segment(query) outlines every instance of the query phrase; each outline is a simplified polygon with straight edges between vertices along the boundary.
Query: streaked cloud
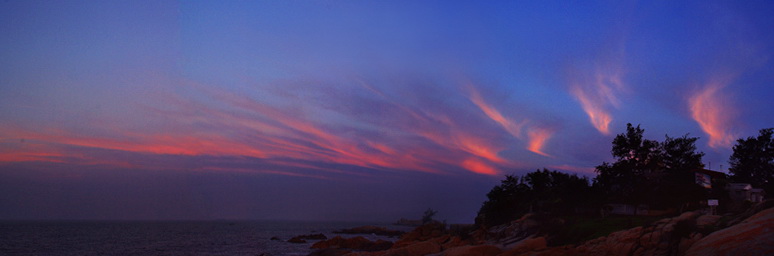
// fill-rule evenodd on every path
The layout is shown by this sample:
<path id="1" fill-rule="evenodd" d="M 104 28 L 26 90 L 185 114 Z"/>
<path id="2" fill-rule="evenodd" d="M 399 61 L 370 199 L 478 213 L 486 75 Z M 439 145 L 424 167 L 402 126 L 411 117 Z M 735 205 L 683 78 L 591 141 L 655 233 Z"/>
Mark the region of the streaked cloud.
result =
<path id="1" fill-rule="evenodd" d="M 553 130 L 540 127 L 526 119 L 519 122 L 507 118 L 493 106 L 486 102 L 479 92 L 472 86 L 468 87 L 469 98 L 487 117 L 497 123 L 506 131 L 514 137 L 518 139 L 526 139 L 527 143 L 526 149 L 534 153 L 544 156 L 551 156 L 543 151 L 543 148 L 546 142 L 553 134 Z M 527 129 L 526 138 L 523 135 L 525 129 Z"/>
<path id="2" fill-rule="evenodd" d="M 588 116 L 591 123 L 600 133 L 607 135 L 611 134 L 610 127 L 610 123 L 614 120 L 610 109 L 620 107 L 619 93 L 625 89 L 625 86 L 622 79 L 622 71 L 619 67 L 609 66 L 604 67 L 597 67 L 592 74 L 576 74 L 572 80 L 570 86 L 570 93 L 574 96 Z"/>
<path id="3" fill-rule="evenodd" d="M 497 169 L 481 161 L 474 158 L 470 158 L 470 159 L 465 160 L 461 163 L 462 167 L 466 168 L 466 169 L 476 173 L 490 175 L 498 175 L 501 173 L 497 171 Z"/>
<path id="4" fill-rule="evenodd" d="M 521 122 L 516 122 L 503 116 L 497 109 L 490 105 L 486 103 L 480 94 L 474 87 L 470 86 L 468 90 L 469 90 L 469 99 L 492 120 L 499 124 L 508 132 L 512 135 L 517 138 L 522 138 L 522 129 L 528 121 L 523 119 Z"/>
<path id="5" fill-rule="evenodd" d="M 527 148 L 528 150 L 537 154 L 549 157 L 551 156 L 543 151 L 543 148 L 548 139 L 553 135 L 553 131 L 549 129 L 534 127 L 529 130 L 527 134 L 529 139 Z"/>
<path id="6" fill-rule="evenodd" d="M 11 138 L 31 140 L 42 145 L 58 145 L 157 155 L 243 157 L 273 162 L 277 166 L 324 173 L 338 173 L 340 165 L 365 170 L 390 170 L 419 171 L 431 173 L 448 173 L 448 167 L 453 166 L 478 174 L 499 175 L 499 168 L 511 168 L 520 165 L 515 161 L 506 159 L 498 154 L 507 147 L 504 143 L 479 132 L 480 127 L 468 126 L 469 121 L 460 119 L 468 115 L 448 112 L 446 105 L 436 110 L 424 106 L 400 103 L 370 86 L 346 88 L 377 96 L 361 98 L 363 105 L 383 105 L 379 111 L 396 119 L 385 122 L 385 118 L 352 120 L 354 126 L 327 123 L 311 117 L 322 107 L 304 104 L 312 109 L 306 112 L 298 108 L 282 108 L 258 101 L 248 95 L 216 90 L 206 86 L 195 85 L 196 97 L 179 94 L 166 94 L 164 104 L 147 108 L 149 119 L 166 120 L 163 129 L 138 130 L 116 125 L 109 126 L 94 134 L 86 134 L 61 128 L 41 129 L 12 129 L 5 127 L 2 132 Z M 50 147 L 33 149 L 23 152 L 6 152 L 0 155 L 2 162 L 46 161 L 55 162 L 70 156 L 59 154 L 68 150 L 54 150 Z M 280 168 L 262 173 L 317 178 L 318 174 L 290 172 Z M 521 128 L 503 117 L 494 108 L 490 108 L 511 128 L 509 133 Z M 345 109 L 332 108 L 339 116 L 354 117 Z M 229 168 L 214 166 L 203 166 L 196 169 L 209 170 L 225 170 Z M 302 100 L 291 94 L 289 100 Z M 375 131 L 384 136 L 372 136 Z M 364 109 L 350 109 L 355 112 Z"/>

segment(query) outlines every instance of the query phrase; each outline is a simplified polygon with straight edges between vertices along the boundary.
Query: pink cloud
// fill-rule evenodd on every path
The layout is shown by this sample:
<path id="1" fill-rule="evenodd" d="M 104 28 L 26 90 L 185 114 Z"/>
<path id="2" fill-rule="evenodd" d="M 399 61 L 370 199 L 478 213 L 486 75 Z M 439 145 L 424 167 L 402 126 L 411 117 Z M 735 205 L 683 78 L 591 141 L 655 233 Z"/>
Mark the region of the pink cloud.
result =
<path id="1" fill-rule="evenodd" d="M 721 93 L 722 89 L 729 83 L 728 79 L 716 79 L 707 84 L 700 90 L 691 95 L 688 99 L 688 103 L 692 117 L 700 126 L 703 131 L 709 136 L 709 140 L 708 145 L 713 148 L 730 147 L 736 136 L 731 133 L 732 118 L 735 112 L 733 106 L 731 106 Z"/>
<path id="2" fill-rule="evenodd" d="M 577 73 L 571 78 L 570 89 L 570 93 L 577 99 L 585 113 L 587 114 L 592 125 L 601 133 L 606 135 L 610 135 L 610 124 L 613 119 L 610 108 L 616 108 L 620 106 L 619 94 L 626 88 L 622 78 L 624 69 L 612 63 L 604 66 L 598 66 L 590 73 Z"/>
<path id="3" fill-rule="evenodd" d="M 528 133 L 529 141 L 527 149 L 530 151 L 540 155 L 550 157 L 550 155 L 544 152 L 543 153 L 543 148 L 547 140 L 553 135 L 553 131 L 549 129 L 539 128 L 531 128 Z"/>

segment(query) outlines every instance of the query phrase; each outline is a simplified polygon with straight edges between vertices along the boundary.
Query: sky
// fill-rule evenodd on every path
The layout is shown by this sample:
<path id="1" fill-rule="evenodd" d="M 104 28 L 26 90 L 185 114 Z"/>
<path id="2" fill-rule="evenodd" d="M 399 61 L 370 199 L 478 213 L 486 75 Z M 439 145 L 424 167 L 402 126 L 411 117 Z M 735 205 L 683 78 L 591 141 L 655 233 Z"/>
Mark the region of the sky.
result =
<path id="1" fill-rule="evenodd" d="M 612 139 L 630 123 L 643 127 L 646 138 L 662 141 L 665 135 L 699 137 L 697 144 L 707 168 L 726 172 L 735 139 L 755 136 L 759 129 L 774 127 L 774 32 L 774 5 L 769 1 L 176 1 L 7 1 L 0 4 L 0 219 L 200 220 L 230 219 L 392 221 L 402 217 L 418 219 L 427 208 L 438 210 L 437 218 L 454 223 L 471 223 L 488 191 L 507 175 L 521 175 L 543 167 L 594 178 L 594 166 L 614 160 L 610 153 Z"/>

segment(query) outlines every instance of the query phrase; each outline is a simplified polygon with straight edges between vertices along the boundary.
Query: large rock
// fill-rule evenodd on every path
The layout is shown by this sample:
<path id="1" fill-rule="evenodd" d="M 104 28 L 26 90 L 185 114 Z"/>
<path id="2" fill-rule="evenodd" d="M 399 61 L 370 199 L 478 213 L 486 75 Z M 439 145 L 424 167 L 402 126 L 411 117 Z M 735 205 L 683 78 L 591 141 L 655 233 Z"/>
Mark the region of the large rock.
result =
<path id="1" fill-rule="evenodd" d="M 521 218 L 505 224 L 492 227 L 485 230 L 481 230 L 474 233 L 473 236 L 476 240 L 480 240 L 498 244 L 510 244 L 522 240 L 539 232 L 541 225 L 541 221 L 538 220 L 538 216 L 533 214 L 525 214 Z M 554 221 L 559 221 L 558 219 L 554 219 Z"/>
<path id="2" fill-rule="evenodd" d="M 492 245 L 470 245 L 466 246 L 456 247 L 444 251 L 441 255 L 446 256 L 494 256 L 499 254 L 503 251 L 499 247 Z"/>
<path id="3" fill-rule="evenodd" d="M 510 246 L 508 250 L 501 255 L 507 256 L 511 256 L 522 255 L 523 253 L 545 249 L 547 246 L 547 240 L 543 237 L 531 237 L 520 241 Z"/>
<path id="4" fill-rule="evenodd" d="M 457 236 L 453 236 L 446 240 L 441 244 L 442 250 L 447 250 L 451 248 L 468 245 L 470 245 L 470 241 L 463 240 L 459 237 Z"/>
<path id="5" fill-rule="evenodd" d="M 757 213 L 738 224 L 710 234 L 692 245 L 685 254 L 688 255 L 774 255 L 774 207 Z"/>
<path id="6" fill-rule="evenodd" d="M 413 244 L 417 242 L 425 241 L 440 237 L 444 235 L 445 225 L 438 223 L 431 223 L 433 224 L 428 224 L 418 227 L 412 231 L 403 235 L 393 246 L 393 248 L 398 248 L 406 246 Z"/>
<path id="7" fill-rule="evenodd" d="M 298 237 L 294 237 L 290 239 L 286 242 L 293 243 L 306 243 L 307 241 Z"/>
<path id="8" fill-rule="evenodd" d="M 382 240 L 371 241 L 361 236 L 350 238 L 342 238 L 341 236 L 337 236 L 328 240 L 318 242 L 312 245 L 311 248 L 316 249 L 327 249 L 331 248 L 336 249 L 338 248 L 343 249 L 349 249 L 363 251 L 376 251 L 385 250 L 391 248 L 392 244 L 391 242 Z"/>
<path id="9" fill-rule="evenodd" d="M 337 256 L 350 255 L 350 251 L 345 249 L 329 248 L 328 249 L 324 249 L 318 250 L 313 252 L 306 256 Z"/>
<path id="10" fill-rule="evenodd" d="M 585 242 L 572 249 L 574 255 L 631 255 L 636 256 L 659 255 L 678 255 L 700 238 L 696 233 L 696 220 L 700 215 L 695 212 L 686 212 L 677 217 L 662 219 L 648 226 L 636 227 L 631 229 L 615 232 L 605 237 L 602 237 Z"/>
<path id="11" fill-rule="evenodd" d="M 328 238 L 324 235 L 325 234 L 319 233 L 318 234 L 300 235 L 293 238 L 296 238 L 308 240 L 324 240 Z"/>
<path id="12" fill-rule="evenodd" d="M 713 226 L 717 224 L 721 218 L 721 216 L 717 215 L 705 215 L 698 217 L 696 220 L 696 226 L 704 228 L 704 227 L 708 227 Z"/>
<path id="13" fill-rule="evenodd" d="M 288 240 L 287 242 L 294 243 L 304 243 L 308 242 L 305 240 L 323 240 L 328 238 L 325 235 L 320 233 L 321 234 L 316 234 L 304 235 L 296 236 Z M 271 239 L 274 240 L 275 236 Z"/>
<path id="14" fill-rule="evenodd" d="M 441 251 L 441 245 L 433 241 L 425 241 L 423 242 L 419 242 L 415 243 L 402 247 L 390 250 L 386 255 L 407 255 L 405 256 L 425 255 L 437 253 Z"/>
<path id="15" fill-rule="evenodd" d="M 399 236 L 404 234 L 406 232 L 393 230 L 389 230 L 383 227 L 373 226 L 360 226 L 355 228 L 339 230 L 332 233 L 347 234 L 372 234 L 391 237 Z"/>
<path id="16" fill-rule="evenodd" d="M 393 248 L 385 251 L 365 252 L 354 252 L 346 255 L 349 256 L 420 256 L 432 254 L 436 254 L 441 252 L 441 246 L 435 241 L 425 241 L 413 243 L 399 248 Z"/>

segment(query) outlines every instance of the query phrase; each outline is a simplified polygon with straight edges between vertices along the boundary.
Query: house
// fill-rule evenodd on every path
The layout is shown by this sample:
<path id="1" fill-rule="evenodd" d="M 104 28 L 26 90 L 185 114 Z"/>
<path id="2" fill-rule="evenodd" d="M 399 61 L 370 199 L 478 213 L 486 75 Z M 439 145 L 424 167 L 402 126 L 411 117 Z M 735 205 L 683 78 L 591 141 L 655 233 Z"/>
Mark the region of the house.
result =
<path id="1" fill-rule="evenodd" d="M 763 189 L 757 188 L 753 188 L 751 184 L 745 183 L 729 183 L 727 187 L 729 194 L 730 198 L 735 201 L 749 201 L 755 203 L 762 202 L 764 197 L 764 193 Z"/>
<path id="2" fill-rule="evenodd" d="M 694 169 L 693 171 L 695 179 L 695 183 L 703 187 L 708 189 L 712 189 L 712 184 L 717 182 L 719 180 L 726 178 L 726 174 L 721 172 L 714 171 L 705 169 Z"/>

